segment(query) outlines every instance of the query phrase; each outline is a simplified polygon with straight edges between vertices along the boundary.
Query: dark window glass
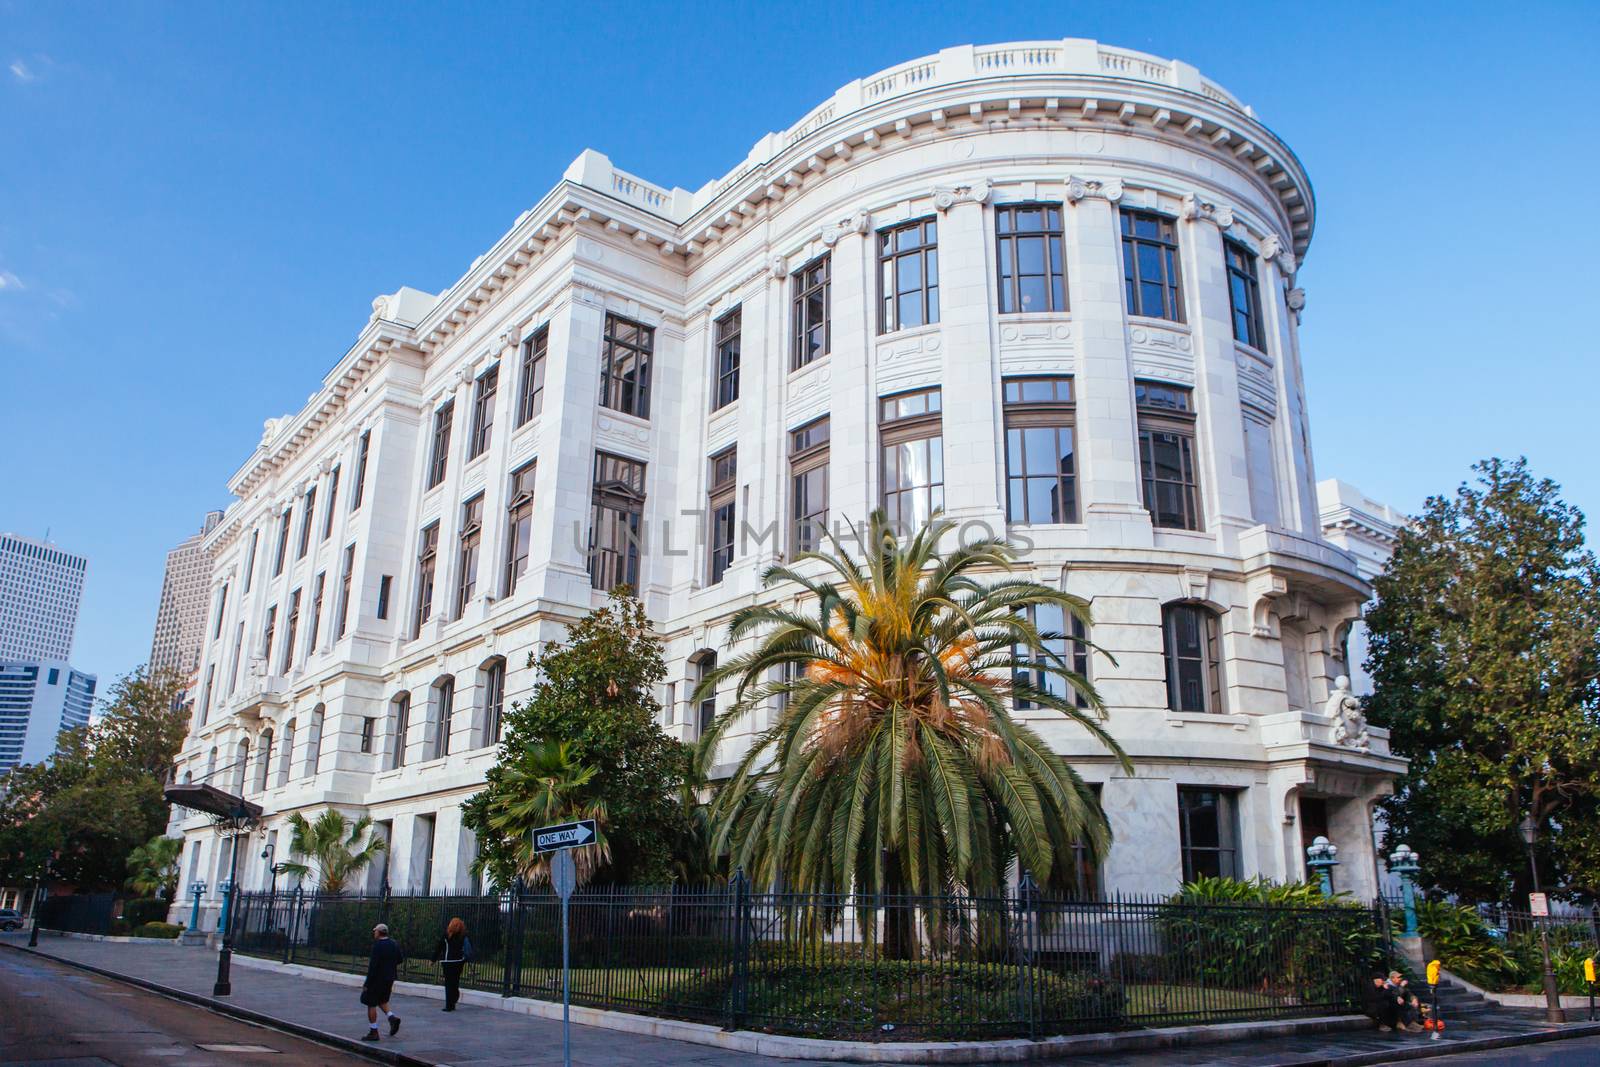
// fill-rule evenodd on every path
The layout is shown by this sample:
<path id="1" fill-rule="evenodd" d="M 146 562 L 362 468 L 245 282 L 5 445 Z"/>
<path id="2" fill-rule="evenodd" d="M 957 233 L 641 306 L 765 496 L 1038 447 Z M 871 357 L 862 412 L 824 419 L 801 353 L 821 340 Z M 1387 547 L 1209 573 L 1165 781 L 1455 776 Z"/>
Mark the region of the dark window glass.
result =
<path id="1" fill-rule="evenodd" d="M 454 400 L 447 402 L 438 409 L 435 414 L 427 482 L 426 487 L 430 489 L 437 486 L 444 480 L 447 470 L 453 416 Z"/>
<path id="2" fill-rule="evenodd" d="M 1255 255 L 1236 241 L 1224 240 L 1224 252 L 1228 278 L 1233 332 L 1236 340 L 1261 350 L 1265 349 L 1261 305 Z"/>
<path id="3" fill-rule="evenodd" d="M 830 322 L 831 256 L 823 255 L 802 268 L 792 276 L 794 296 L 792 314 L 794 332 L 792 362 L 792 369 L 801 368 L 831 351 Z"/>
<path id="4" fill-rule="evenodd" d="M 376 718 L 368 716 L 363 718 L 360 731 L 360 744 L 359 751 L 363 753 L 371 753 L 374 739 Z"/>
<path id="5" fill-rule="evenodd" d="M 1198 530 L 1202 528 L 1195 454 L 1195 424 L 1188 389 L 1158 383 L 1138 382 L 1136 388 L 1141 473 L 1144 502 L 1152 517 L 1152 524 L 1159 528 Z"/>
<path id="6" fill-rule="evenodd" d="M 1205 607 L 1195 604 L 1179 603 L 1166 606 L 1163 610 L 1164 649 L 1169 708 L 1173 711 L 1199 713 L 1220 713 L 1224 711 L 1220 664 L 1221 651 L 1217 616 Z"/>
<path id="7" fill-rule="evenodd" d="M 503 587 L 505 596 L 510 597 L 515 590 L 518 580 L 526 570 L 530 554 L 531 529 L 534 501 L 535 464 L 531 463 L 512 473 L 507 518 L 507 550 Z"/>
<path id="8" fill-rule="evenodd" d="M 1004 384 L 1008 505 L 1008 521 L 1020 524 L 1070 523 L 1078 521 L 1075 456 L 1075 412 L 1071 379 L 1066 377 L 1007 379 Z"/>
<path id="9" fill-rule="evenodd" d="M 393 721 L 390 742 L 389 765 L 390 769 L 404 767 L 406 756 L 407 737 L 409 730 L 410 697 L 408 693 L 402 693 L 396 697 L 393 703 Z"/>
<path id="10" fill-rule="evenodd" d="M 392 584 L 392 575 L 382 575 L 380 579 L 377 603 L 376 616 L 380 619 L 387 619 L 388 615 L 390 596 Z"/>
<path id="11" fill-rule="evenodd" d="M 1189 883 L 1201 877 L 1222 878 L 1238 878 L 1240 874 L 1237 852 L 1237 824 L 1236 799 L 1234 793 L 1213 789 L 1180 787 L 1178 791 L 1180 834 L 1184 880 Z"/>
<path id="12" fill-rule="evenodd" d="M 717 715 L 716 694 L 714 690 L 707 693 L 698 706 L 697 725 L 699 734 L 703 735 L 713 724 Z M 716 670 L 717 660 L 714 654 L 706 653 L 696 662 L 697 674 L 697 684 L 711 677 Z"/>
<path id="13" fill-rule="evenodd" d="M 1029 605 L 1025 612 L 1043 639 L 1044 648 L 1053 658 L 1043 659 L 1047 666 L 1070 670 L 1089 680 L 1089 660 L 1086 629 L 1081 619 L 1066 614 L 1058 604 Z M 1088 700 L 1060 676 L 1039 669 L 1038 661 L 1021 660 L 1026 650 L 1013 645 L 1013 654 L 1025 666 L 1016 673 L 1018 678 L 1038 689 L 1063 699 L 1070 699 L 1078 708 L 1088 708 Z M 1032 701 L 1019 698 L 1015 703 L 1019 711 L 1034 708 Z"/>
<path id="14" fill-rule="evenodd" d="M 268 608 L 265 619 L 262 640 L 262 658 L 266 663 L 270 664 L 276 630 L 276 604 Z"/>
<path id="15" fill-rule="evenodd" d="M 601 372 L 601 406 L 643 418 L 649 418 L 650 387 L 654 329 L 608 313 L 605 322 L 605 333 Z"/>
<path id="16" fill-rule="evenodd" d="M 454 710 L 454 678 L 447 678 L 436 686 L 435 693 L 437 709 L 432 750 L 432 758 L 441 758 L 449 754 Z"/>
<path id="17" fill-rule="evenodd" d="M 308 632 L 308 655 L 315 655 L 320 629 L 320 619 L 324 597 L 326 572 L 319 572 L 314 579 L 311 606 L 311 615 Z"/>
<path id="18" fill-rule="evenodd" d="M 521 374 L 518 403 L 517 426 L 522 425 L 541 413 L 546 371 L 546 357 L 548 345 L 548 327 L 542 327 L 523 342 L 521 354 Z"/>
<path id="19" fill-rule="evenodd" d="M 281 673 L 287 673 L 294 663 L 295 644 L 300 616 L 301 590 L 296 588 L 291 595 L 290 604 L 286 619 L 286 626 L 281 659 Z"/>
<path id="20" fill-rule="evenodd" d="M 742 309 L 736 308 L 715 322 L 716 375 L 713 408 L 718 409 L 738 399 L 739 385 Z"/>
<path id="21" fill-rule="evenodd" d="M 830 416 L 824 416 L 790 432 L 790 462 L 792 499 L 790 541 L 793 553 L 816 551 L 825 539 L 829 502 Z"/>
<path id="22" fill-rule="evenodd" d="M 310 487 L 304 495 L 303 506 L 296 555 L 297 559 L 303 558 L 308 551 L 315 509 L 316 493 L 315 487 Z"/>
<path id="23" fill-rule="evenodd" d="M 371 430 L 361 433 L 358 443 L 357 461 L 355 473 L 355 483 L 352 491 L 351 512 L 359 509 L 363 501 L 365 481 L 369 457 Z"/>
<path id="24" fill-rule="evenodd" d="M 609 590 L 624 584 L 637 588 L 643 531 L 645 463 L 604 453 L 597 453 L 590 541 L 589 568 L 594 589 Z"/>
<path id="25" fill-rule="evenodd" d="M 498 386 L 499 368 L 498 363 L 484 372 L 475 382 L 472 421 L 468 459 L 475 458 L 486 451 L 491 441 Z"/>
<path id="26" fill-rule="evenodd" d="M 292 514 L 292 507 L 286 507 L 280 517 L 278 536 L 273 569 L 273 578 L 281 575 L 287 554 Z"/>
<path id="27" fill-rule="evenodd" d="M 734 556 L 736 526 L 735 503 L 737 473 L 736 450 L 731 448 L 710 459 L 711 475 L 708 497 L 708 510 L 710 514 L 710 526 L 708 573 L 710 585 L 719 582 Z"/>
<path id="28" fill-rule="evenodd" d="M 439 524 L 435 521 L 422 531 L 417 564 L 417 596 L 412 629 L 413 638 L 420 636 L 423 626 L 431 617 L 434 592 L 439 534 Z"/>
<path id="29" fill-rule="evenodd" d="M 462 524 L 459 539 L 457 566 L 457 577 L 456 618 L 462 617 L 476 594 L 481 541 L 484 500 L 483 495 L 479 494 L 463 506 Z"/>
<path id="30" fill-rule="evenodd" d="M 485 744 L 499 744 L 502 738 L 504 704 L 505 664 L 504 660 L 496 660 L 485 671 Z"/>
<path id="31" fill-rule="evenodd" d="M 247 593 L 251 590 L 253 574 L 259 538 L 259 530 L 252 531 L 247 553 L 244 571 L 244 592 Z"/>
<path id="32" fill-rule="evenodd" d="M 1064 278 L 1062 213 L 1059 204 L 1018 204 L 998 206 L 995 210 L 999 300 L 1000 313 L 1066 311 L 1068 306 Z"/>
<path id="33" fill-rule="evenodd" d="M 880 295 L 879 334 L 939 322 L 937 242 L 937 221 L 931 218 L 910 222 L 878 234 L 878 254 Z"/>
<path id="34" fill-rule="evenodd" d="M 932 388 L 880 399 L 881 483 L 881 503 L 890 523 L 903 532 L 913 530 L 927 522 L 933 512 L 943 508 L 942 425 L 940 419 L 942 404 L 940 390 Z"/>
<path id="35" fill-rule="evenodd" d="M 354 561 L 356 546 L 352 544 L 345 549 L 341 573 L 341 585 L 336 633 L 336 638 L 342 638 L 346 632 L 351 593 Z"/>
<path id="36" fill-rule="evenodd" d="M 220 589 L 216 611 L 213 633 L 213 639 L 220 638 L 226 608 L 229 589 L 228 583 L 224 583 Z"/>
<path id="37" fill-rule="evenodd" d="M 1147 212 L 1122 210 L 1121 219 L 1127 310 L 1128 314 L 1184 322 L 1175 221 L 1169 217 Z"/>

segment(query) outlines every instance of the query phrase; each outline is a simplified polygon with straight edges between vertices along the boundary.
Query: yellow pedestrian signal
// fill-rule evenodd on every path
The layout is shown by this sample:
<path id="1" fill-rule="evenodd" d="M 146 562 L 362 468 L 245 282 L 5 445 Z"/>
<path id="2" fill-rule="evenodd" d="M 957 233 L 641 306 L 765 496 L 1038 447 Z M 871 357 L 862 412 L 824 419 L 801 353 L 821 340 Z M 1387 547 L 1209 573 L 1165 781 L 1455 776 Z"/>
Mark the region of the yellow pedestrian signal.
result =
<path id="1" fill-rule="evenodd" d="M 1439 960 L 1433 960 L 1427 964 L 1427 981 L 1429 985 L 1439 985 L 1441 965 Z"/>
<path id="2" fill-rule="evenodd" d="M 1592 984 L 1597 981 L 1595 960 L 1591 957 L 1584 960 L 1584 975 L 1585 981 Z"/>

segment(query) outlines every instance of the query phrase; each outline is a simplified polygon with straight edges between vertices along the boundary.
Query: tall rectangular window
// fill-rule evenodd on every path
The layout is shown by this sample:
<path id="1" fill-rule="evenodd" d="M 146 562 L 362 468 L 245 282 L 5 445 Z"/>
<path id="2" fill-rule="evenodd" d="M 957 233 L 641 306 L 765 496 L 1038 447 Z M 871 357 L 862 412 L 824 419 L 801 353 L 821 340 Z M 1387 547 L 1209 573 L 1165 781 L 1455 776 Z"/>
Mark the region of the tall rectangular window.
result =
<path id="1" fill-rule="evenodd" d="M 881 503 L 890 523 L 900 531 L 915 530 L 929 520 L 934 511 L 943 508 L 943 471 L 942 456 L 941 393 L 938 387 L 879 398 L 879 420 L 882 466 Z"/>
<path id="2" fill-rule="evenodd" d="M 437 759 L 449 755 L 453 723 L 454 701 L 454 678 L 445 678 L 435 689 L 437 704 L 437 711 L 431 757 Z"/>
<path id="3" fill-rule="evenodd" d="M 235 692 L 237 684 L 242 651 L 245 639 L 245 630 L 246 624 L 242 619 L 238 625 L 230 666 L 229 678 L 227 691 L 230 696 Z"/>
<path id="4" fill-rule="evenodd" d="M 263 629 L 261 650 L 263 660 L 269 671 L 271 661 L 276 630 L 277 606 L 272 604 L 267 610 Z"/>
<path id="5" fill-rule="evenodd" d="M 320 619 L 324 599 L 326 572 L 322 571 L 316 575 L 313 582 L 313 592 L 311 604 L 311 615 L 308 632 L 308 655 L 314 655 L 317 649 L 317 645 L 320 629 Z"/>
<path id="6" fill-rule="evenodd" d="M 484 730 L 485 744 L 499 744 L 502 738 L 505 682 L 505 660 L 497 659 L 485 670 L 485 721 Z"/>
<path id="7" fill-rule="evenodd" d="M 1015 524 L 1058 524 L 1078 522 L 1075 458 L 1075 411 L 1073 382 L 1070 377 L 1007 378 L 1003 385 L 1006 444 L 1008 521 Z"/>
<path id="8" fill-rule="evenodd" d="M 1224 239 L 1224 255 L 1228 278 L 1233 333 L 1236 340 L 1259 350 L 1265 350 L 1263 322 L 1255 254 L 1238 242 L 1230 239 Z"/>
<path id="9" fill-rule="evenodd" d="M 315 512 L 316 488 L 312 486 L 306 490 L 303 500 L 303 507 L 296 554 L 296 559 L 304 558 L 309 548 Z"/>
<path id="10" fill-rule="evenodd" d="M 789 432 L 789 451 L 791 494 L 791 524 L 789 536 L 792 553 L 816 551 L 824 540 L 827 526 L 829 498 L 830 417 L 826 415 Z"/>
<path id="11" fill-rule="evenodd" d="M 735 308 L 715 321 L 715 349 L 716 359 L 713 409 L 719 409 L 738 399 L 739 385 L 742 315 L 742 308 Z"/>
<path id="12" fill-rule="evenodd" d="M 735 448 L 729 448 L 711 457 L 708 493 L 708 512 L 710 516 L 708 575 L 709 584 L 717 584 L 734 558 L 736 530 L 737 453 Z"/>
<path id="13" fill-rule="evenodd" d="M 371 754 L 373 745 L 376 721 L 375 717 L 368 716 L 362 719 L 359 737 L 359 752 Z"/>
<path id="14" fill-rule="evenodd" d="M 601 370 L 601 406 L 646 419 L 649 415 L 650 387 L 654 328 L 611 314 L 606 317 Z"/>
<path id="15" fill-rule="evenodd" d="M 439 534 L 439 525 L 437 521 L 428 525 L 421 533 L 417 563 L 417 574 L 416 585 L 417 595 L 412 628 L 412 638 L 419 637 L 426 622 L 431 618 L 433 602 Z"/>
<path id="16" fill-rule="evenodd" d="M 476 594 L 483 519 L 484 496 L 480 493 L 463 506 L 461 530 L 459 536 L 457 567 L 457 589 L 455 617 L 460 619 Z"/>
<path id="17" fill-rule="evenodd" d="M 597 451 L 590 540 L 589 569 L 594 589 L 607 591 L 624 584 L 637 588 L 642 539 L 645 496 L 645 463 Z"/>
<path id="18" fill-rule="evenodd" d="M 1024 612 L 1043 640 L 1043 648 L 1049 655 L 1042 660 L 1045 667 L 1069 670 L 1089 680 L 1089 651 L 1087 643 L 1087 632 L 1082 620 L 1065 612 L 1058 604 L 1041 604 L 1028 606 Z M 1013 655 L 1019 666 L 1015 676 L 1036 689 L 1071 702 L 1078 708 L 1090 707 L 1087 698 L 1058 674 L 1041 668 L 1040 661 L 1025 660 L 1026 650 L 1013 645 Z M 1018 710 L 1028 710 L 1036 705 L 1023 697 L 1015 701 Z"/>
<path id="19" fill-rule="evenodd" d="M 426 489 L 431 489 L 441 484 L 447 473 L 449 451 L 453 418 L 454 400 L 449 400 L 435 411 Z"/>
<path id="20" fill-rule="evenodd" d="M 204 725 L 207 721 L 211 705 L 214 685 L 215 664 L 208 664 L 205 676 L 202 701 L 199 714 L 199 725 Z"/>
<path id="21" fill-rule="evenodd" d="M 220 638 L 226 608 L 229 589 L 228 583 L 224 583 L 220 590 L 217 603 L 213 633 L 213 639 Z"/>
<path id="22" fill-rule="evenodd" d="M 352 513 L 360 508 L 363 500 L 365 483 L 369 457 L 371 430 L 362 432 L 358 440 L 354 487 L 352 491 L 351 509 Z"/>
<path id="23" fill-rule="evenodd" d="M 260 531 L 257 529 L 252 531 L 244 567 L 244 583 L 243 590 L 246 594 L 251 590 L 253 574 L 256 558 Z"/>
<path id="24" fill-rule="evenodd" d="M 1236 796 L 1233 792 L 1209 788 L 1178 787 L 1178 797 L 1183 876 L 1185 883 L 1204 877 L 1237 879 L 1240 875 L 1237 845 L 1237 813 Z"/>
<path id="25" fill-rule="evenodd" d="M 1136 381 L 1135 389 L 1142 485 L 1145 505 L 1152 517 L 1152 524 L 1159 528 L 1198 530 L 1202 528 L 1195 455 L 1195 420 L 1191 392 L 1188 388 L 1152 382 Z"/>
<path id="26" fill-rule="evenodd" d="M 1125 209 L 1120 212 L 1125 278 L 1125 292 L 1128 314 L 1184 322 L 1175 220 L 1167 216 Z"/>
<path id="27" fill-rule="evenodd" d="M 337 464 L 331 470 L 329 486 L 329 494 L 325 512 L 322 534 L 321 539 L 325 541 L 331 536 L 338 496 L 341 468 Z"/>
<path id="28" fill-rule="evenodd" d="M 401 693 L 393 700 L 392 724 L 390 742 L 389 769 L 397 769 L 405 765 L 407 738 L 409 730 L 410 693 Z"/>
<path id="29" fill-rule="evenodd" d="M 548 327 L 542 327 L 522 343 L 520 377 L 516 423 L 519 427 L 541 413 L 546 373 L 546 357 L 548 345 Z"/>
<path id="30" fill-rule="evenodd" d="M 292 505 L 285 508 L 280 517 L 278 536 L 273 568 L 273 578 L 281 575 L 286 561 L 292 516 Z"/>
<path id="31" fill-rule="evenodd" d="M 995 210 L 999 303 L 999 313 L 1040 312 L 1057 312 L 1068 310 L 1064 273 L 1062 212 L 1060 205 L 1031 203 L 997 206 Z"/>
<path id="32" fill-rule="evenodd" d="M 831 255 L 825 254 L 806 265 L 792 275 L 793 297 L 792 317 L 794 333 L 791 369 L 798 369 L 829 353 L 831 348 Z"/>
<path id="33" fill-rule="evenodd" d="M 1242 421 L 1252 516 L 1257 522 L 1275 525 L 1279 522 L 1276 479 L 1272 440 L 1272 418 L 1265 413 L 1249 405 L 1242 407 Z"/>
<path id="34" fill-rule="evenodd" d="M 281 673 L 286 674 L 293 665 L 300 613 L 301 597 L 301 589 L 295 589 L 291 594 L 286 620 L 286 626 L 281 659 Z"/>
<path id="35" fill-rule="evenodd" d="M 530 463 L 512 473 L 507 514 L 507 545 L 503 586 L 504 596 L 509 597 L 514 593 L 519 579 L 527 569 L 530 553 L 536 464 Z"/>
<path id="36" fill-rule="evenodd" d="M 379 585 L 376 609 L 376 617 L 381 620 L 388 618 L 389 605 L 392 586 L 392 575 L 381 575 Z"/>
<path id="37" fill-rule="evenodd" d="M 937 221 L 931 217 L 906 223 L 878 233 L 880 308 L 878 332 L 882 333 L 939 322 L 937 241 Z"/>
<path id="38" fill-rule="evenodd" d="M 1163 608 L 1164 653 L 1169 709 L 1176 712 L 1221 714 L 1225 710 L 1221 674 L 1221 651 L 1218 617 L 1206 607 L 1191 603 L 1173 603 Z"/>
<path id="39" fill-rule="evenodd" d="M 341 570 L 341 585 L 338 604 L 336 638 L 342 638 L 346 632 L 352 589 L 352 579 L 356 546 L 352 544 L 345 548 Z"/>
<path id="40" fill-rule="evenodd" d="M 475 384 L 468 459 L 473 459 L 485 452 L 491 441 L 498 385 L 499 365 L 495 364 L 479 376 Z"/>

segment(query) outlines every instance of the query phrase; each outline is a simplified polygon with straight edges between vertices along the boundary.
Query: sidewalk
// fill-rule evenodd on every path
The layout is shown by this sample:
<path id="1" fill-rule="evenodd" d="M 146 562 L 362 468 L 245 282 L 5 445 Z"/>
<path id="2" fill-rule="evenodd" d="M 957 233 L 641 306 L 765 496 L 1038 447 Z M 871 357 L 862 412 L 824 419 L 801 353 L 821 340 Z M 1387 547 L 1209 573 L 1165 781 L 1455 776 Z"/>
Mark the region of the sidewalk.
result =
<path id="1" fill-rule="evenodd" d="M 1281 1067 L 1307 1065 L 1354 1067 L 1468 1050 L 1486 1040 L 1522 1044 L 1552 1035 L 1554 1029 L 1531 1017 L 1502 1013 L 1456 1022 L 1438 1042 L 1423 1034 L 1382 1034 L 1367 1029 L 1283 1037 L 1260 1037 L 1230 1043 L 1133 1051 L 1096 1050 L 1085 1055 L 1033 1062 L 1055 1062 L 1075 1067 L 1151 1067 L 1181 1063 L 1193 1067 Z M 405 1020 L 399 1035 L 376 1046 L 383 1053 L 400 1055 L 402 1062 L 458 1067 L 544 1065 L 560 1062 L 561 1026 L 554 1020 L 470 1003 L 469 992 L 457 1013 L 443 1014 L 441 999 L 398 993 L 391 1005 Z M 367 1026 L 356 988 L 345 975 L 323 978 L 315 972 L 292 974 L 242 963 L 236 956 L 232 974 L 233 996 L 224 999 L 228 1005 L 347 1039 L 359 1038 Z M 42 934 L 38 950 L 43 954 L 209 998 L 216 971 L 216 953 L 199 948 L 86 941 Z M 641 1067 L 798 1065 L 801 1061 L 734 1051 L 656 1036 L 574 1024 L 572 1036 L 574 1064 Z M 1571 1023 L 1561 1031 L 1566 1036 L 1600 1034 L 1600 1024 Z M 0 935 L 0 945 L 25 946 L 25 933 Z"/>

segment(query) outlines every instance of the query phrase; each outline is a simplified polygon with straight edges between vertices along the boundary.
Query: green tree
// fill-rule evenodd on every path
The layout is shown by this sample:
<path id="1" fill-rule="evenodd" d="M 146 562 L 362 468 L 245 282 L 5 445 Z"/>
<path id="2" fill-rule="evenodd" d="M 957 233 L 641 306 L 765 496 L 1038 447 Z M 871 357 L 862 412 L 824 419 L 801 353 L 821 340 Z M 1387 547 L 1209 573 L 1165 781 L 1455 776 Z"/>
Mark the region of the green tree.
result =
<path id="1" fill-rule="evenodd" d="M 1368 665 L 1376 689 L 1366 708 L 1373 723 L 1391 729 L 1391 746 L 1411 764 L 1395 795 L 1385 802 L 1386 849 L 1403 840 L 1423 855 L 1423 884 L 1475 900 L 1521 901 L 1532 886 L 1518 824 L 1530 812 L 1541 826 L 1540 860 L 1545 883 L 1590 897 L 1600 888 L 1595 822 L 1600 783 L 1600 570 L 1584 543 L 1584 516 L 1560 499 L 1558 485 L 1532 475 L 1525 460 L 1490 459 L 1473 466 L 1477 478 L 1448 497 L 1429 498 L 1421 516 L 1400 534 L 1393 558 L 1375 584 L 1377 600 L 1366 619 L 1371 635 Z"/>
<path id="2" fill-rule="evenodd" d="M 534 754 L 542 745 L 565 742 L 569 761 L 594 773 L 592 792 L 585 791 L 582 803 L 603 806 L 608 823 L 609 860 L 596 875 L 611 882 L 641 884 L 666 883 L 674 877 L 674 847 L 685 839 L 685 814 L 678 800 L 689 761 L 688 748 L 662 732 L 654 691 L 667 675 L 662 650 L 640 602 L 625 590 L 618 590 L 607 604 L 572 624 L 564 641 L 553 642 L 529 662 L 537 671 L 531 696 L 509 711 L 498 763 L 488 772 L 486 786 L 464 806 L 463 822 L 478 835 L 480 867 L 496 885 L 509 885 L 520 873 L 526 833 L 538 824 L 494 823 L 491 817 L 525 793 L 517 778 L 532 773 Z"/>
<path id="3" fill-rule="evenodd" d="M 292 813 L 287 822 L 291 832 L 290 854 L 306 857 L 311 863 L 292 861 L 282 863 L 284 871 L 302 878 L 315 877 L 318 889 L 323 893 L 338 894 L 344 891 L 350 879 L 365 869 L 388 846 L 380 837 L 368 835 L 372 822 L 370 817 L 362 816 L 352 821 L 339 811 L 329 808 L 312 823 L 300 812 Z"/>
<path id="4" fill-rule="evenodd" d="M 1030 581 L 1003 576 L 1017 560 L 1014 548 L 994 538 L 941 552 L 940 541 L 954 535 L 954 523 L 937 518 L 902 544 L 880 511 L 856 537 L 865 550 L 859 559 L 840 546 L 767 571 L 766 583 L 798 586 L 807 609 L 761 604 L 736 611 L 729 629 L 730 644 L 760 632 L 759 646 L 718 669 L 695 696 L 699 700 L 726 679 L 737 679 L 737 697 L 701 739 L 698 760 L 708 764 L 722 739 L 758 708 L 776 701 L 782 709 L 772 727 L 757 735 L 713 805 L 714 842 L 757 882 L 806 891 L 877 893 L 997 892 L 1013 856 L 1045 887 L 1075 887 L 1074 847 L 1102 856 L 1112 835 L 1092 790 L 1034 730 L 1011 717 L 1010 700 L 1023 700 L 1075 723 L 1127 767 L 1128 760 L 1100 723 L 1101 702 L 1090 682 L 1049 646 L 1062 643 L 1066 629 L 1040 628 L 1031 620 L 1039 613 L 1089 621 L 1089 606 L 1081 599 Z"/>
<path id="5" fill-rule="evenodd" d="M 179 862 L 183 846 L 183 839 L 158 835 L 131 851 L 126 862 L 130 877 L 127 884 L 134 891 L 147 896 L 156 896 L 165 891 L 167 900 L 173 899 L 179 877 Z"/>
<path id="6" fill-rule="evenodd" d="M 100 718 L 88 727 L 62 732 L 54 756 L 45 764 L 17 767 L 0 781 L 0 881 L 30 881 L 47 860 L 54 879 L 87 890 L 113 890 L 125 883 L 129 853 L 164 831 L 170 809 L 162 794 L 187 728 L 187 715 L 177 701 L 185 681 L 174 672 L 151 672 L 142 667 L 114 682 L 104 699 Z"/>
<path id="7" fill-rule="evenodd" d="M 549 856 L 534 854 L 531 831 L 542 826 L 585 819 L 595 819 L 600 834 L 595 842 L 574 852 L 578 884 L 586 884 L 611 857 L 605 831 L 608 819 L 604 801 L 600 797 L 595 768 L 579 765 L 571 757 L 571 743 L 546 741 L 526 746 L 502 764 L 497 790 L 487 792 L 483 817 L 491 831 L 512 850 L 516 872 L 532 885 L 550 880 Z"/>

